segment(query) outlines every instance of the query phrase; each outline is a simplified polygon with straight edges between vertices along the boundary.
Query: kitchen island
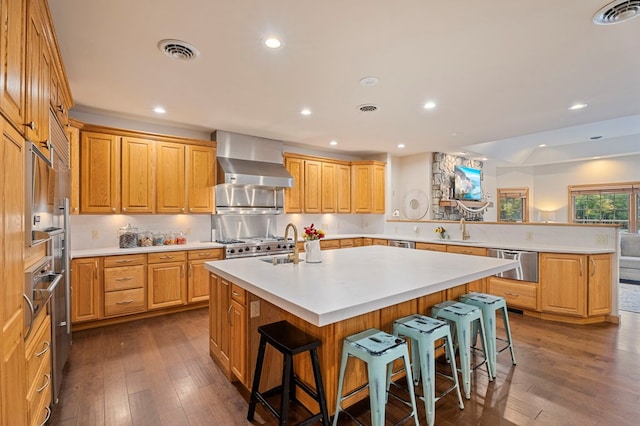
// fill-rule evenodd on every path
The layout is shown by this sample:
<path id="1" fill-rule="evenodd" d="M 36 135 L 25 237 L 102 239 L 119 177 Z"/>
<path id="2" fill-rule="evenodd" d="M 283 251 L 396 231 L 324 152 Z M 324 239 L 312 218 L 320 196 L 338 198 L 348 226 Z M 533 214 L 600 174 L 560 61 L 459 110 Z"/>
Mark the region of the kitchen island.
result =
<path id="1" fill-rule="evenodd" d="M 383 246 L 367 246 L 322 252 L 323 261 L 319 263 L 305 263 L 303 253 L 299 264 L 274 264 L 270 257 L 249 258 L 210 262 L 204 264 L 212 274 L 210 297 L 210 354 L 231 381 L 239 380 L 248 390 L 252 379 L 258 343 L 257 329 L 260 325 L 284 319 L 320 339 L 319 357 L 331 414 L 336 396 L 338 372 L 343 339 L 349 335 L 373 327 L 390 332 L 393 320 L 412 313 L 429 314 L 431 306 L 444 300 L 454 298 L 467 291 L 466 283 L 513 268 L 517 265 L 516 261 L 465 255 L 415 250 Z M 261 388 L 265 389 L 279 381 L 281 376 L 281 358 L 268 347 Z M 358 386 L 366 376 L 365 367 L 352 360 L 350 380 L 345 383 L 345 393 Z M 296 373 L 307 383 L 312 384 L 313 378 L 308 359 L 300 356 L 295 362 Z M 304 403 L 313 411 L 315 402 L 303 399 Z"/>

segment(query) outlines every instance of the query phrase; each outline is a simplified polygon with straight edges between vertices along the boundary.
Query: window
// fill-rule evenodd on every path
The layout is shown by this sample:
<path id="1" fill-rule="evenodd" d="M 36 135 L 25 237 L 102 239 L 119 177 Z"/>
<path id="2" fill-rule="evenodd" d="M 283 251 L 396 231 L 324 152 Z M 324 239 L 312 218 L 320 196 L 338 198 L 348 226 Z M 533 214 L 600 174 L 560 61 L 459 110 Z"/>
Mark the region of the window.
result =
<path id="1" fill-rule="evenodd" d="M 638 233 L 638 229 L 640 201 L 638 194 L 640 186 L 640 182 L 591 185 L 575 185 L 569 187 L 570 209 L 570 216 L 573 223 L 592 224 L 619 224 L 621 230 L 633 233 Z"/>
<path id="2" fill-rule="evenodd" d="M 500 222 L 529 222 L 528 207 L 528 188 L 498 188 L 499 215 L 498 220 Z"/>

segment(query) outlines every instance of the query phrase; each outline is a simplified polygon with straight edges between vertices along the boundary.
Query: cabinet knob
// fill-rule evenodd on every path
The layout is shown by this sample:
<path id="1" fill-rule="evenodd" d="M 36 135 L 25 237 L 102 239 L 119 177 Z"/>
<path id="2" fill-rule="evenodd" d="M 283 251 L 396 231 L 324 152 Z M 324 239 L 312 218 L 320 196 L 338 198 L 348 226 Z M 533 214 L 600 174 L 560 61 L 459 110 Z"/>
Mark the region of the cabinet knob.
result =
<path id="1" fill-rule="evenodd" d="M 123 212 L 126 212 L 127 210 L 126 206 L 125 208 L 124 206 L 122 209 Z"/>
<path id="2" fill-rule="evenodd" d="M 28 123 L 23 124 L 27 127 L 28 127 L 32 130 L 36 130 L 36 125 L 34 121 L 32 121 Z"/>
<path id="3" fill-rule="evenodd" d="M 182 213 L 183 212 L 185 211 L 185 208 L 182 208 L 180 209 Z"/>
<path id="4" fill-rule="evenodd" d="M 115 213 L 116 212 L 116 208 L 114 207 L 110 209 L 112 210 L 111 211 Z"/>
<path id="5" fill-rule="evenodd" d="M 193 212 L 194 210 L 194 208 L 190 208 L 190 212 Z"/>

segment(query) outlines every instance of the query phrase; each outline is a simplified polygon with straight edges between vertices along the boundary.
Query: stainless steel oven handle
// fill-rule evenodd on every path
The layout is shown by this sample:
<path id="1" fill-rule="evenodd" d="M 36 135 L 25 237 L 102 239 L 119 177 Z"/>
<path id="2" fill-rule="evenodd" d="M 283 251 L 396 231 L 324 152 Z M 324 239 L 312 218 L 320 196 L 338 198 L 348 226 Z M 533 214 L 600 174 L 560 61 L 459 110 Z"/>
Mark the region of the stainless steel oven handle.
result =
<path id="1" fill-rule="evenodd" d="M 33 324 L 33 319 L 35 312 L 33 304 L 29 297 L 25 294 L 23 292 L 23 297 L 27 303 L 30 313 L 30 317 L 28 330 L 24 337 L 25 342 L 26 341 L 30 334 L 32 330 Z"/>

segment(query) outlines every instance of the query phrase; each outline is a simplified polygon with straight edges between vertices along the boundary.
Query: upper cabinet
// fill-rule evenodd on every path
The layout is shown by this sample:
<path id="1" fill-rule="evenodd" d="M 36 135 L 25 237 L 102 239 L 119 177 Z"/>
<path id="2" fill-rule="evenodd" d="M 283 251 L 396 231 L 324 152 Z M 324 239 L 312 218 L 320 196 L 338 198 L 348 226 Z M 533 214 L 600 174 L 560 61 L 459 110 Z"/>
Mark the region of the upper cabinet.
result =
<path id="1" fill-rule="evenodd" d="M 0 20 L 2 24 L 0 30 L 0 108 L 9 121 L 13 123 L 15 127 L 21 130 L 25 120 L 25 78 L 24 80 L 26 54 L 25 45 L 26 0 L 0 0 Z"/>
<path id="2" fill-rule="evenodd" d="M 150 213 L 214 213 L 214 187 L 216 147 L 215 142 L 201 141 L 97 127 L 85 125 L 80 132 L 79 155 L 75 153 L 72 139 L 71 162 L 79 161 L 80 176 L 74 177 L 72 173 L 72 188 L 79 187 L 80 213 L 122 213 L 127 214 Z M 72 204 L 72 212 L 77 212 Z"/>
<path id="3" fill-rule="evenodd" d="M 294 187 L 285 189 L 285 213 L 384 213 L 385 169 L 385 164 L 381 162 L 366 161 L 350 162 L 332 159 L 285 153 L 285 166 L 294 178 Z M 359 175 L 363 169 L 367 175 L 365 180 Z M 355 188 L 357 178 L 359 189 Z"/>

